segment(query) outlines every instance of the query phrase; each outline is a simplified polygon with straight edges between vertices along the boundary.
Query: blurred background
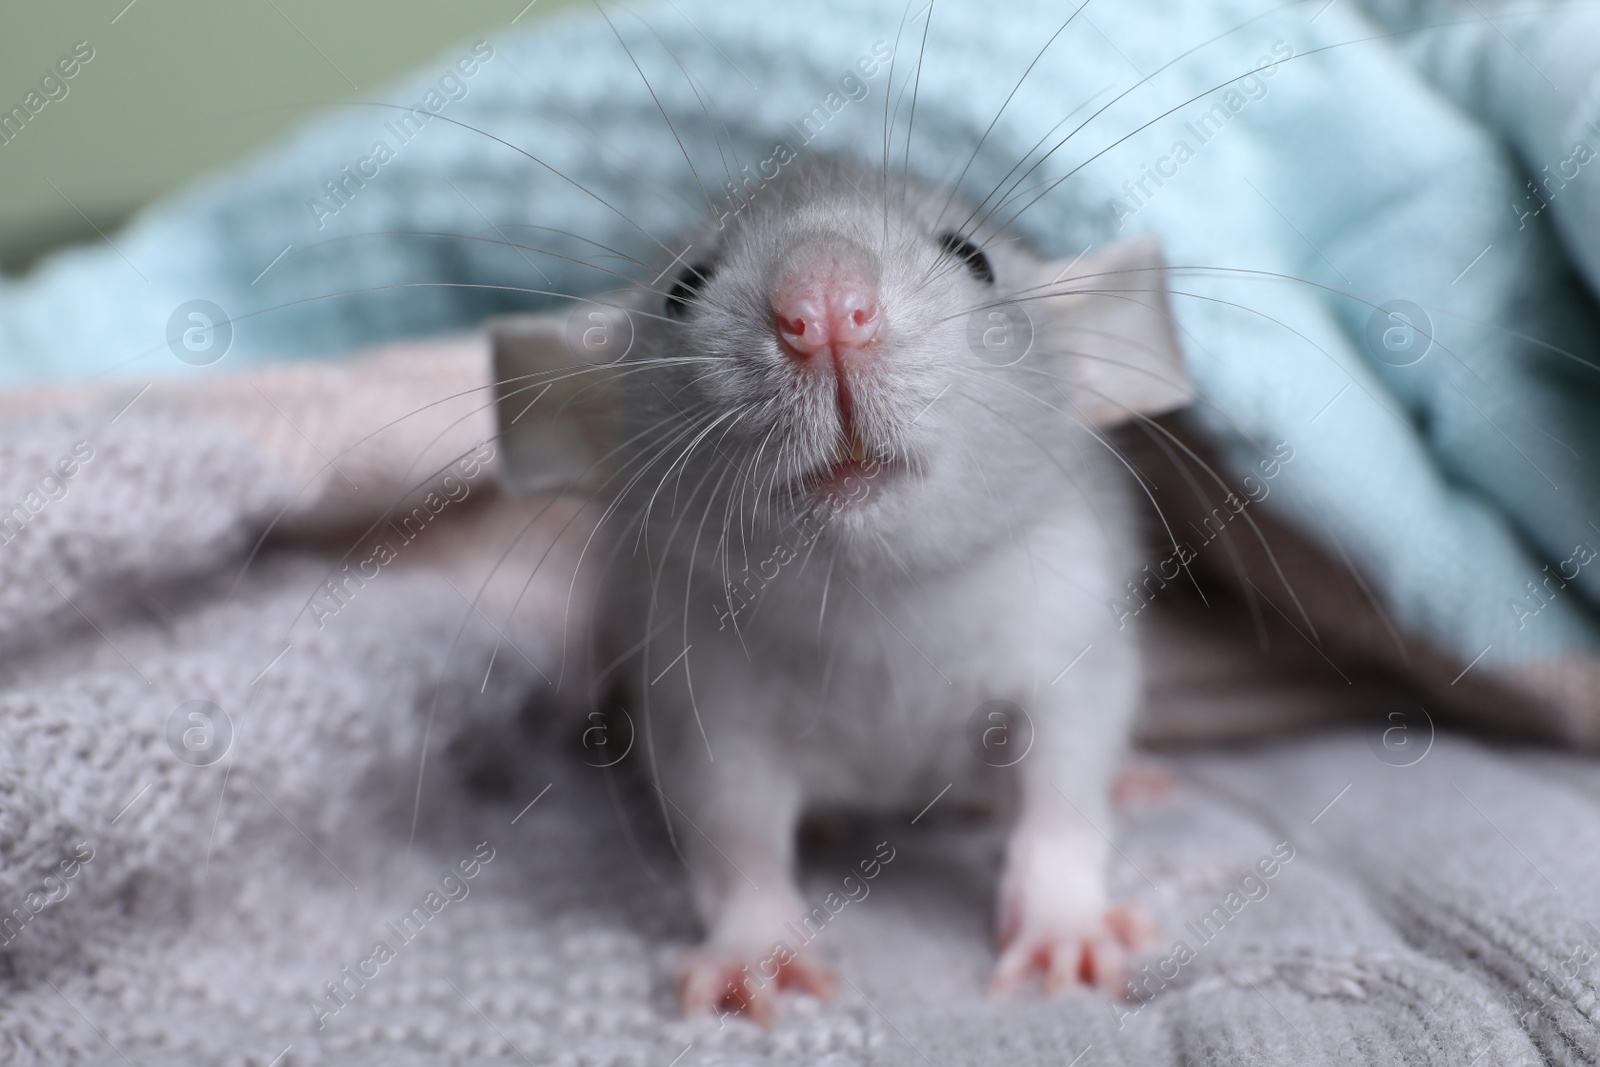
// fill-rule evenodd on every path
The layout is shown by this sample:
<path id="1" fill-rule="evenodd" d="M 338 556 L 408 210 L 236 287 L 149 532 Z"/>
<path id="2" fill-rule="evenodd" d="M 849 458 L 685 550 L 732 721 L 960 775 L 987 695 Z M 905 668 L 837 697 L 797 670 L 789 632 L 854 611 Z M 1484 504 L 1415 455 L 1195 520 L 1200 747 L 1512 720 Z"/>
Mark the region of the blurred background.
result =
<path id="1" fill-rule="evenodd" d="M 109 233 L 142 205 L 204 171 L 240 158 L 319 106 L 342 99 L 358 98 L 468 36 L 527 22 L 575 0 L 400 0 L 329 3 L 313 0 L 267 0 L 260 4 L 226 4 L 159 0 L 93 0 L 79 4 L 8 4 L 0 48 L 0 111 L 10 111 L 81 40 L 94 48 L 94 57 L 67 83 L 67 96 L 47 104 L 50 122 L 32 122 L 0 151 L 0 270 L 15 274 L 56 245 L 95 237 L 95 228 Z"/>

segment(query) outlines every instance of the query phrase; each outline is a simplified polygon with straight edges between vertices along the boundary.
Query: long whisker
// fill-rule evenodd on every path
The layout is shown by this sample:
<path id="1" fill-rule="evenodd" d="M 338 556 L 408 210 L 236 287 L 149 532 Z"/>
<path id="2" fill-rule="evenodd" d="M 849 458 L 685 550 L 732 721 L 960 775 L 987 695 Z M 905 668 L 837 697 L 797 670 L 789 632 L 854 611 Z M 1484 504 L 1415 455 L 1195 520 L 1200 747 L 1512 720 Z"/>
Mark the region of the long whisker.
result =
<path id="1" fill-rule="evenodd" d="M 697 408 L 694 416 L 688 420 L 686 425 L 674 428 L 677 432 L 615 494 L 612 502 L 596 522 L 579 555 L 568 590 L 566 602 L 565 618 L 570 620 L 572 600 L 576 593 L 578 578 L 584 560 L 595 538 L 606 521 L 621 505 L 631 491 L 645 476 L 654 464 L 682 439 L 698 431 L 698 416 L 701 409 Z M 625 538 L 618 536 L 595 587 L 597 593 L 606 573 L 615 562 Z M 513 604 L 518 605 L 531 586 L 532 573 Z M 639 509 L 623 526 L 623 532 L 642 514 L 644 509 Z M 672 426 L 676 420 L 669 417 L 657 424 Z M 669 477 L 671 468 L 683 461 L 681 456 L 669 463 Z M 564 636 L 570 630 L 570 626 L 563 625 Z"/>
<path id="2" fill-rule="evenodd" d="M 618 467 L 616 471 L 595 489 L 602 496 L 611 482 L 627 473 L 629 466 L 641 464 L 625 485 L 613 494 L 611 501 L 594 523 L 574 565 L 564 610 L 562 668 L 556 684 L 559 689 L 568 659 L 567 647 L 573 598 L 584 560 L 599 531 L 620 506 L 628 492 L 679 439 L 694 432 L 696 427 L 692 417 L 686 426 L 671 418 L 663 418 L 611 451 L 602 463 L 642 438 L 665 427 L 669 439 L 655 447 L 654 453 L 642 452 Z M 487 574 L 474 599 L 475 603 L 524 537 L 548 511 L 568 495 L 568 490 L 562 490 L 530 517 Z M 563 535 L 581 516 L 575 513 L 555 534 L 544 552 L 530 569 L 522 588 L 510 606 L 508 617 L 514 615 L 527 593 L 538 570 Z"/>
<path id="3" fill-rule="evenodd" d="M 902 172 L 902 197 L 909 186 L 910 159 L 916 107 L 920 90 L 920 78 L 925 57 L 928 36 L 933 19 L 936 0 L 930 0 L 924 12 L 924 24 L 912 86 L 911 102 L 905 134 L 904 157 Z"/>
<path id="4" fill-rule="evenodd" d="M 645 74 L 633 52 L 599 1 L 592 0 L 593 5 L 605 21 L 636 71 L 675 141 L 704 199 L 709 216 L 715 218 L 717 213 L 709 194 L 688 151 L 649 79 Z"/>
<path id="5" fill-rule="evenodd" d="M 583 561 L 605 521 L 616 512 L 631 491 L 658 461 L 682 439 L 696 432 L 699 427 L 699 415 L 701 411 L 712 406 L 708 403 L 695 408 L 683 424 L 668 416 L 660 420 L 654 427 L 667 426 L 673 433 L 622 487 L 616 491 L 610 504 L 595 523 L 573 569 L 573 577 L 569 586 L 564 617 L 570 621 L 572 603 Z M 595 586 L 597 596 L 604 577 L 614 564 L 625 539 L 620 536 L 614 539 L 614 544 Z M 514 609 L 531 586 L 532 573 L 514 603 Z M 624 532 L 642 512 L 640 508 L 623 526 Z M 569 632 L 571 626 L 563 625 L 564 636 Z M 676 457 L 668 467 L 676 465 L 680 460 Z M 605 676 L 603 672 L 596 677 L 596 681 Z"/>
<path id="6" fill-rule="evenodd" d="M 1093 0 L 1084 0 L 1045 42 L 1025 68 L 976 143 L 954 182 L 950 186 L 946 199 L 938 215 L 941 221 L 953 202 L 973 164 L 1015 96 L 1020 90 L 1035 67 L 1054 43 L 1089 5 Z"/>
<path id="7" fill-rule="evenodd" d="M 1242 30 L 1256 22 L 1303 3 L 1307 0 L 1290 0 L 1288 2 L 1262 12 L 1215 36 L 1199 43 L 1179 54 L 1146 75 L 1091 114 L 1065 136 L 1010 185 L 1013 190 L 1057 150 L 1106 111 L 1168 69 L 1197 52 Z M 1060 125 L 1059 122 L 1027 152 L 1000 180 L 992 191 L 973 207 L 972 211 L 957 229 L 963 232 L 974 228 L 973 222 L 995 194 L 1010 181 L 1016 173 Z M 1168 114 L 1214 91 L 1213 88 L 1170 110 Z M 1101 153 L 1121 143 L 1120 139 Z M 1235 78 L 1223 83 L 1230 84 Z M 986 219 L 992 210 L 984 215 Z M 1238 77 L 1248 76 L 1248 72 Z"/>
<path id="8" fill-rule="evenodd" d="M 307 252 L 330 245 L 382 237 L 405 237 L 446 239 L 501 246 L 523 251 L 530 251 L 603 272 L 644 290 L 666 294 L 628 274 L 598 266 L 593 259 L 569 256 L 541 247 L 479 235 L 434 231 L 386 230 L 336 236 L 307 246 Z M 536 229 L 567 236 L 580 241 L 585 239 L 564 230 L 527 224 L 506 224 L 494 228 L 503 230 Z M 652 268 L 643 261 L 597 242 L 588 243 L 609 253 L 618 258 L 647 270 Z"/>
<path id="9" fill-rule="evenodd" d="M 1257 276 L 1264 280 L 1284 281 L 1320 290 L 1356 301 L 1374 310 L 1381 307 L 1346 289 L 1309 279 L 1283 273 L 1256 269 L 1197 265 L 1167 266 L 1168 271 L 1174 273 L 1194 273 L 1202 276 L 1215 275 L 1246 275 Z M 1600 366 L 1590 359 L 1528 334 L 1491 321 L 1479 319 L 1439 305 L 1418 303 L 1428 312 L 1454 318 L 1471 325 L 1494 331 L 1508 337 L 1523 341 L 1557 355 L 1587 370 L 1600 372 Z M 1451 352 L 1437 338 L 1424 334 L 1444 351 Z M 1476 376 L 1470 365 L 1463 362 L 1462 367 Z"/>
<path id="10" fill-rule="evenodd" d="M 1160 288 L 1104 290 L 1079 288 L 1075 281 L 1072 288 L 1057 292 L 1048 291 L 1054 283 L 1020 291 L 1016 296 L 998 299 L 974 307 L 966 313 L 1060 295 L 1081 294 L 1126 300 L 1135 299 L 1129 294 L 1158 292 L 1238 309 L 1267 320 L 1309 344 L 1337 366 L 1338 360 L 1323 347 L 1279 318 L 1255 308 L 1209 294 L 1195 293 L 1164 285 Z M 1327 284 L 1282 273 L 1244 268 L 1185 267 L 1139 268 L 1079 276 L 1085 278 L 1138 273 L 1142 271 L 1192 273 L 1202 276 L 1213 273 L 1295 283 L 1345 298 L 1377 311 L 1382 307 L 1355 293 Z M 1600 372 L 1600 366 L 1586 358 L 1545 341 L 1495 323 L 1475 319 L 1446 309 L 1424 305 L 1425 309 L 1488 329 L 1542 348 L 1588 370 Z M 1491 387 L 1477 370 L 1432 333 L 1420 331 L 1436 347 L 1485 388 Z M 1577 457 L 1578 453 L 1571 445 L 1554 436 L 1536 423 L 1519 417 L 1522 424 Z M 1399 422 L 1408 426 L 1405 416 L 1395 411 L 1352 376 L 1352 383 Z M 940 321 L 949 321 L 957 316 L 951 315 Z"/>
<path id="11" fill-rule="evenodd" d="M 629 11 L 647 28 L 680 71 L 699 105 L 730 184 L 737 182 L 733 169 L 729 167 L 727 157 L 724 153 L 723 138 L 727 138 L 727 150 L 733 154 L 735 166 L 742 166 L 729 126 L 715 105 L 714 99 L 708 107 L 707 99 L 680 58 L 655 27 L 635 11 Z M 714 121 L 710 112 L 717 109 L 717 116 Z M 678 11 L 679 16 L 683 17 L 682 11 Z M 718 131 L 719 123 L 721 128 L 720 135 Z"/>
<path id="12" fill-rule="evenodd" d="M 1188 456 L 1209 473 L 1221 488 L 1228 489 L 1226 482 L 1165 427 L 1142 413 L 1127 407 L 1114 398 L 1079 384 L 1078 388 L 1104 402 L 1118 407 L 1141 425 L 1149 427 L 1186 452 Z M 1315 638 L 1316 630 L 1308 612 L 1300 601 L 1260 528 L 1251 516 L 1241 513 L 1267 555 L 1275 571 Z M 1103 435 L 1092 427 L 1092 423 L 1068 397 L 1068 402 L 1076 414 L 1070 414 L 1060 407 L 1025 390 L 1012 386 L 1022 396 L 1051 410 L 1068 416 L 1090 431 L 1098 441 Z M 1174 550 L 1179 548 L 1176 538 L 1150 487 L 1126 460 L 1122 453 L 1107 441 L 1108 448 L 1135 476 L 1160 517 Z"/>
<path id="13" fill-rule="evenodd" d="M 439 112 L 430 112 L 432 119 L 438 119 L 492 140 L 510 149 L 546 170 L 612 212 L 670 256 L 672 250 L 625 212 L 581 183 L 530 152 L 487 131 Z M 375 101 L 337 101 L 333 106 L 388 108 L 413 113 L 417 109 L 407 106 Z"/>
<path id="14" fill-rule="evenodd" d="M 424 486 L 431 483 L 468 453 L 461 453 L 408 489 L 360 534 L 351 545 L 330 567 L 326 577 L 330 578 L 360 545 L 386 522 L 402 502 Z M 587 469 L 593 471 L 606 462 L 619 451 L 629 446 L 632 439 L 618 446 Z M 316 594 L 312 593 L 296 616 L 296 620 L 308 609 Z M 489 437 L 488 441 L 497 441 L 510 431 L 503 430 Z M 565 488 L 557 499 L 571 491 Z"/>
<path id="15" fill-rule="evenodd" d="M 992 416 L 997 427 L 1004 432 L 1017 435 L 1033 446 L 1062 476 L 1078 493 L 1087 505 L 1092 505 L 1094 498 L 1075 472 L 1062 463 L 1061 458 L 1033 433 L 1017 424 L 1013 416 L 986 403 L 970 392 L 957 391 L 964 399 Z M 1081 424 L 1105 448 L 1113 453 L 1146 492 L 1150 492 L 1145 480 L 1120 449 L 1107 437 L 1100 434 L 1088 420 L 1084 419 Z M 1091 507 L 1089 511 L 1108 542 L 1113 540 L 1111 531 L 1104 523 L 1098 511 Z M 957 367 L 957 371 L 975 375 L 986 384 L 993 384 L 996 379 L 986 378 L 968 368 Z M 1039 398 L 1023 394 L 1052 410 L 1061 411 Z M 1152 496 L 1150 501 L 1160 515 L 1160 508 Z M 1175 538 L 1168 525 L 1169 535 Z M 1163 516 L 1163 526 L 1167 525 Z"/>
<path id="16" fill-rule="evenodd" d="M 573 297 L 570 293 L 521 286 L 458 282 L 399 282 L 339 291 L 300 298 L 251 312 L 229 317 L 216 325 L 233 324 L 298 306 L 347 297 L 394 290 L 421 288 L 453 288 L 517 293 L 589 302 L 649 319 L 672 322 L 666 316 L 599 300 Z M 98 379 L 121 370 L 141 359 L 168 349 L 164 341 L 90 375 L 90 380 Z"/>
<path id="17" fill-rule="evenodd" d="M 907 0 L 901 14 L 889 63 L 884 94 L 884 106 L 882 126 L 882 160 L 880 172 L 882 187 L 881 203 L 889 203 L 889 165 L 893 126 L 890 115 L 890 103 L 893 93 L 895 71 L 900 52 L 900 45 L 913 0 Z M 888 212 L 884 211 L 885 238 L 887 242 Z M 896 102 L 896 115 L 899 109 Z"/>
<path id="18" fill-rule="evenodd" d="M 1163 292 L 1170 296 L 1180 296 L 1236 309 L 1269 321 L 1295 336 L 1320 353 L 1334 366 L 1340 366 L 1337 358 L 1305 334 L 1279 319 L 1258 309 L 1207 294 L 1194 293 L 1170 288 L 1152 289 L 1148 292 Z M 1358 381 L 1351 380 L 1380 408 L 1409 430 L 1409 422 L 1403 414 L 1395 411 Z M 1101 291 L 1074 289 L 1070 292 L 1092 293 L 1102 297 L 1131 300 L 1129 293 L 1138 291 L 1126 289 Z M 1016 301 L 1001 301 L 997 303 L 1018 302 L 1026 298 L 1020 298 Z"/>
<path id="19" fill-rule="evenodd" d="M 545 382 L 544 375 L 524 375 L 487 383 L 444 396 L 385 423 L 359 438 L 329 458 L 314 472 L 312 480 L 302 487 L 279 510 L 266 525 L 250 551 L 233 583 L 235 588 L 279 523 L 300 501 L 319 476 L 336 469 L 336 462 L 375 437 L 409 419 L 438 406 L 460 398 L 526 379 L 533 379 L 529 384 L 521 386 L 458 418 L 451 426 L 456 425 L 487 407 L 524 391 L 542 388 L 569 377 L 615 369 L 604 365 L 592 365 L 551 372 L 555 376 Z M 646 365 L 686 363 L 709 361 L 711 357 L 675 357 L 668 359 L 630 363 L 629 370 Z M 405 474 L 409 475 L 427 449 L 422 449 Z M 428 482 L 423 481 L 409 491 L 414 492 Z"/>
<path id="20" fill-rule="evenodd" d="M 1175 112 L 1235 82 L 1258 72 L 1264 68 L 1256 67 L 1219 83 L 1163 112 L 1120 137 L 1107 146 L 1087 157 L 1058 178 L 1049 183 L 1043 191 L 1015 212 L 999 229 L 1005 230 L 1040 199 L 1062 183 L 1076 175 L 1082 169 L 1134 136 Z M 1477 17 L 1408 28 L 1335 43 L 1299 52 L 1279 62 L 1289 63 L 1337 49 L 1399 37 L 1422 31 L 1476 23 L 1484 21 L 1483 16 Z M 1022 174 L 1024 179 L 1045 162 L 1087 123 L 1121 99 L 1125 92 L 1112 100 L 1046 153 Z M 1152 77 L 1196 49 L 1192 49 L 1152 72 Z M 1002 205 L 998 204 L 985 215 L 983 221 L 987 221 Z M 1274 13 L 1277 8 L 1255 17 L 1261 18 Z M 1237 32 L 1247 22 L 1227 33 Z M 1203 47 L 1209 41 L 1195 47 Z"/>
<path id="21" fill-rule="evenodd" d="M 415 793 L 410 842 L 408 846 L 408 853 L 415 839 L 420 813 L 424 769 L 426 765 L 427 735 L 431 733 L 432 725 L 443 690 L 442 680 L 449 663 L 453 660 L 455 652 L 466 629 L 476 611 L 476 604 L 495 572 L 491 571 L 470 604 L 468 613 L 464 617 L 441 663 L 440 672 L 440 682 L 434 686 L 434 696 L 427 719 L 427 725 L 424 732 L 423 755 L 419 764 L 417 784 Z M 532 526 L 532 519 L 524 528 L 523 534 Z M 500 563 L 504 562 L 505 556 L 502 556 Z M 512 614 L 516 609 L 516 605 L 513 605 Z M 547 548 L 546 555 L 551 550 Z M 496 564 L 496 571 L 500 564 Z M 523 535 L 520 533 L 517 540 Z M 515 540 L 511 547 L 515 546 Z"/>

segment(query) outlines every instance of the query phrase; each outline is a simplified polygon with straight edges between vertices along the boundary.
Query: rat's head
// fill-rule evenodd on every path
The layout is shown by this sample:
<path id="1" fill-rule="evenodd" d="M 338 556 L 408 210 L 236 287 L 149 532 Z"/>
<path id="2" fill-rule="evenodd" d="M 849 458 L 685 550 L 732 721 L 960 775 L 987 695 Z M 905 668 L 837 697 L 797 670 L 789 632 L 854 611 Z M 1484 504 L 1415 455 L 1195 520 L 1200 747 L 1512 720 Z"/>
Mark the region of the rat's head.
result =
<path id="1" fill-rule="evenodd" d="M 1106 451 L 1079 402 L 1065 351 L 1083 343 L 1040 300 L 1060 290 L 1043 260 L 974 221 L 984 215 L 939 193 L 837 157 L 812 157 L 794 162 L 688 249 L 648 296 L 626 372 L 630 436 L 677 424 L 679 432 L 658 467 L 682 455 L 672 481 L 695 489 L 713 521 L 779 523 L 820 518 L 824 535 L 864 563 L 886 553 L 899 562 L 938 565 L 1028 519 L 1033 512 L 1081 495 L 1087 453 Z M 1147 273 L 1121 286 L 1151 288 Z"/>
<path id="2" fill-rule="evenodd" d="M 526 489 L 563 484 L 569 464 L 574 474 L 606 469 L 605 492 L 626 497 L 620 515 L 651 522 L 669 510 L 675 517 L 664 525 L 709 548 L 804 521 L 844 564 L 944 567 L 979 545 L 1006 537 L 1043 510 L 1104 499 L 1087 489 L 1113 453 L 1101 430 L 1133 413 L 1174 407 L 1188 396 L 1167 318 L 1155 243 L 1125 241 L 1066 263 L 1048 263 L 988 224 L 993 205 L 967 205 L 889 172 L 841 158 L 815 155 L 791 161 L 626 301 L 633 339 L 602 390 L 592 373 L 572 367 L 572 319 L 542 318 L 496 331 L 499 377 L 518 401 L 501 409 L 520 430 L 507 438 L 509 468 Z M 521 414 L 552 389 L 576 394 L 553 405 L 560 411 L 602 392 L 621 399 L 620 432 L 602 463 L 586 463 L 572 433 Z M 520 454 L 542 470 L 519 480 Z"/>
<path id="3" fill-rule="evenodd" d="M 696 242 L 669 280 L 659 308 L 665 317 L 645 355 L 698 357 L 653 377 L 641 394 L 652 415 L 661 410 L 658 386 L 686 409 L 693 403 L 724 419 L 702 452 L 707 462 L 733 461 L 743 500 L 757 499 L 780 520 L 822 511 L 831 536 L 902 535 L 908 523 L 953 542 L 973 476 L 971 454 L 989 428 L 971 412 L 953 418 L 954 398 L 980 389 L 981 365 L 965 347 L 966 311 L 1013 294 L 1009 285 L 1035 262 L 1007 244 L 986 252 L 980 239 L 938 222 L 940 200 L 897 181 L 886 189 L 879 173 L 835 158 L 813 156 L 761 189 L 720 229 Z"/>

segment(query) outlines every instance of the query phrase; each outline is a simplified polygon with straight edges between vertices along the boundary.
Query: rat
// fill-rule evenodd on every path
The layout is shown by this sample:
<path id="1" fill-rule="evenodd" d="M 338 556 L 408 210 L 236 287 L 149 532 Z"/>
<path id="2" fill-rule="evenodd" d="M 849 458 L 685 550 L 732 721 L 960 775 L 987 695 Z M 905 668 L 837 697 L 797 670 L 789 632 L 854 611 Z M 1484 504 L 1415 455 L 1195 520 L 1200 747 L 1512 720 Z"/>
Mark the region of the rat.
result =
<path id="1" fill-rule="evenodd" d="M 811 154 L 794 161 L 718 225 L 701 232 L 657 283 L 588 309 L 602 343 L 555 315 L 503 321 L 493 328 L 508 466 L 528 490 L 584 482 L 603 493 L 612 548 L 601 584 L 595 676 L 623 680 L 653 784 L 686 869 L 706 937 L 678 965 L 680 1003 L 688 1015 L 734 1010 L 770 1022 L 782 987 L 831 995 L 837 978 L 805 935 L 827 917 L 796 885 L 796 828 L 813 811 L 924 812 L 935 804 L 1000 802 L 1010 825 L 998 886 L 993 996 L 1123 986 L 1130 956 L 1153 932 L 1141 913 L 1108 897 L 1112 793 L 1142 689 L 1137 633 L 1106 610 L 1138 569 L 1138 483 L 1106 430 L 1193 399 L 1166 306 L 1160 249 L 1152 238 L 1124 241 L 1052 263 L 947 191 L 846 156 Z M 604 434 L 561 428 L 562 418 L 604 393 Z M 861 865 L 864 872 L 894 853 L 891 839 Z"/>

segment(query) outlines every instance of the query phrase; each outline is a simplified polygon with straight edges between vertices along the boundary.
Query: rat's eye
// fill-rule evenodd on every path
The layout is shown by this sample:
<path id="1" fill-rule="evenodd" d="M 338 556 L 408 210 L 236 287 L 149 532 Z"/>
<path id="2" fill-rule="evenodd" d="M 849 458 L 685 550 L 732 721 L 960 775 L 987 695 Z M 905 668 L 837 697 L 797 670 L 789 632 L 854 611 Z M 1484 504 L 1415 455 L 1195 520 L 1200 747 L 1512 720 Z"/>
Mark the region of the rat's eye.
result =
<path id="1" fill-rule="evenodd" d="M 941 248 L 947 253 L 963 261 L 974 278 L 991 285 L 996 279 L 989 258 L 981 249 L 966 238 L 954 232 L 946 232 L 938 235 L 937 240 Z"/>
<path id="2" fill-rule="evenodd" d="M 670 318 L 681 320 L 687 316 L 690 302 L 701 292 L 714 273 L 714 264 L 707 262 L 687 266 L 677 277 L 665 300 L 665 313 Z"/>

